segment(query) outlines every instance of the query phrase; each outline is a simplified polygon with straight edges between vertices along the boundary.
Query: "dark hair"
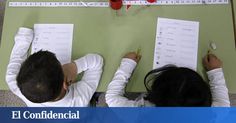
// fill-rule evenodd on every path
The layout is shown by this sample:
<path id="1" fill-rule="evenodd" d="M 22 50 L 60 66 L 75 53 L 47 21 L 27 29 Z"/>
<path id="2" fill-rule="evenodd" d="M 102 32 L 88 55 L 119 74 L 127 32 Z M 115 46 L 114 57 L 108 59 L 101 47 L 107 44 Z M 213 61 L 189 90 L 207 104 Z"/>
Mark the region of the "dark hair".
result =
<path id="1" fill-rule="evenodd" d="M 62 68 L 60 62 L 59 62 L 54 54 L 50 52 L 46 51 L 40 51 L 36 53 L 35 53 L 28 57 L 21 67 L 19 73 L 17 77 L 17 84 L 20 89 L 22 94 L 29 100 L 35 103 L 41 103 L 54 100 L 55 99 L 60 95 L 61 90 L 63 86 L 63 82 L 64 76 Z"/>
<path id="2" fill-rule="evenodd" d="M 210 89 L 209 84 L 204 81 L 200 75 L 196 72 L 190 69 L 182 67 L 177 67 L 170 65 L 161 68 L 150 71 L 145 77 L 144 83 L 148 93 L 145 99 L 149 101 L 157 106 L 170 106 L 168 107 L 177 106 L 185 107 L 196 106 L 211 106 L 212 101 L 212 97 Z M 151 85 L 152 84 L 150 89 L 150 83 L 152 81 Z"/>

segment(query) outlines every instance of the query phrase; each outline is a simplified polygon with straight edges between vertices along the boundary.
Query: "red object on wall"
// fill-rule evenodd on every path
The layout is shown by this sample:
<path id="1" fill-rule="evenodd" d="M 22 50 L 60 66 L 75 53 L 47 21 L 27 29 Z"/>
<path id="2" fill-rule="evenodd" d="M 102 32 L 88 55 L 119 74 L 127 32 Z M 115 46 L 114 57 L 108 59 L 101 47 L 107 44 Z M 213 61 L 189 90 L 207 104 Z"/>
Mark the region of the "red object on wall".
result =
<path id="1" fill-rule="evenodd" d="M 156 2 L 156 0 L 146 0 L 151 3 Z"/>
<path id="2" fill-rule="evenodd" d="M 121 8 L 123 4 L 122 5 L 122 0 L 110 0 L 110 5 L 112 9 L 117 10 Z"/>

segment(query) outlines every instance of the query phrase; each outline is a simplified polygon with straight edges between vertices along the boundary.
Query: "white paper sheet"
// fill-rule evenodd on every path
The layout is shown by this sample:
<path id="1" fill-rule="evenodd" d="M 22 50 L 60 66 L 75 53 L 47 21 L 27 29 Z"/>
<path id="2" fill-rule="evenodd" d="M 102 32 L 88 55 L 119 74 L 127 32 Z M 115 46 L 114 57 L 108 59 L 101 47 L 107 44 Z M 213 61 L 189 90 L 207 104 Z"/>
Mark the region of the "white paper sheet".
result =
<path id="1" fill-rule="evenodd" d="M 63 64 L 71 62 L 72 41 L 73 37 L 73 24 L 35 24 L 34 27 L 34 32 L 35 34 L 34 39 L 32 45 L 31 54 L 32 54 L 41 50 L 46 51 L 50 51 L 56 54 L 57 59 Z"/>
<path id="2" fill-rule="evenodd" d="M 153 69 L 158 68 L 164 66 L 168 64 L 173 64 L 179 67 L 187 67 L 191 69 L 196 70 L 197 66 L 197 62 L 198 42 L 199 26 L 199 22 L 192 21 L 188 21 L 172 19 L 162 18 L 158 18 L 157 23 L 156 40 L 155 45 L 154 56 Z"/>

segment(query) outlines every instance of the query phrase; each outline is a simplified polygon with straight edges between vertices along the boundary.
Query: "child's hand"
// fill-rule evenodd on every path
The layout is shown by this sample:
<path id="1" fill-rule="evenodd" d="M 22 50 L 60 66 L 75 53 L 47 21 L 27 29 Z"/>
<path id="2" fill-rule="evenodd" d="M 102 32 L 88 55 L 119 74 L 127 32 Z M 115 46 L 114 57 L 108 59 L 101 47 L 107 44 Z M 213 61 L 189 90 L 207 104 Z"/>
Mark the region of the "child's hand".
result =
<path id="1" fill-rule="evenodd" d="M 141 58 L 141 55 L 136 54 L 138 53 L 132 52 L 127 53 L 124 57 L 124 58 L 128 58 L 134 60 L 137 64 Z"/>
<path id="2" fill-rule="evenodd" d="M 221 68 L 222 67 L 222 63 L 220 59 L 219 59 L 213 54 L 208 54 L 204 57 L 203 62 L 203 64 L 208 71 L 218 68 Z"/>
<path id="3" fill-rule="evenodd" d="M 77 76 L 77 69 L 76 64 L 72 62 L 72 63 L 65 64 L 62 66 L 64 74 L 64 83 L 65 81 L 68 86 L 72 84 L 74 81 L 75 83 L 75 80 Z"/>

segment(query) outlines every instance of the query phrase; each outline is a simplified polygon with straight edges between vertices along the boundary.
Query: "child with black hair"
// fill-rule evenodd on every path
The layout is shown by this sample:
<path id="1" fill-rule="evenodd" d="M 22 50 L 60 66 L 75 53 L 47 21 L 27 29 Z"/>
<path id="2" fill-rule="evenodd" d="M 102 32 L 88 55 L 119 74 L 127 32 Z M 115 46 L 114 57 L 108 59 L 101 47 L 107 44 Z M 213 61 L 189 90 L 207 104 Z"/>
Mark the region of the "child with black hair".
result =
<path id="1" fill-rule="evenodd" d="M 120 66 L 116 72 L 111 82 L 108 86 L 105 98 L 107 103 L 109 107 L 134 107 L 153 106 L 182 107 L 194 107 L 217 106 L 222 106 L 226 107 L 230 106 L 229 98 L 228 94 L 228 90 L 226 86 L 222 68 L 222 63 L 215 55 L 211 54 L 206 55 L 203 60 L 203 64 L 208 71 L 207 74 L 210 81 L 209 84 L 204 81 L 200 75 L 196 72 L 190 69 L 182 67 L 178 67 L 171 65 L 150 71 L 146 76 L 144 80 L 147 91 L 146 96 L 140 98 L 140 97 L 134 100 L 130 100 L 124 96 L 125 91 L 125 87 L 131 77 L 132 73 L 135 68 L 141 57 L 137 54 L 133 52 L 126 54 L 122 60 Z M 150 84 L 152 84 L 150 88 L 149 87 Z"/>
<path id="2" fill-rule="evenodd" d="M 84 107 L 89 106 L 89 103 L 92 97 L 95 92 L 99 82 L 102 72 L 103 62 L 103 58 L 96 54 L 89 54 L 83 57 L 78 59 L 71 63 L 61 65 L 54 54 L 50 52 L 46 51 L 40 51 L 31 55 L 27 58 L 28 51 L 30 46 L 33 39 L 33 30 L 26 28 L 20 28 L 17 33 L 15 37 L 15 43 L 11 53 L 9 64 L 7 68 L 6 81 L 10 89 L 14 94 L 18 96 L 25 102 L 27 106 L 34 107 L 75 107 L 73 106 Z M 82 79 L 79 82 L 75 81 L 77 74 L 82 73 L 80 72 L 84 72 Z"/>

